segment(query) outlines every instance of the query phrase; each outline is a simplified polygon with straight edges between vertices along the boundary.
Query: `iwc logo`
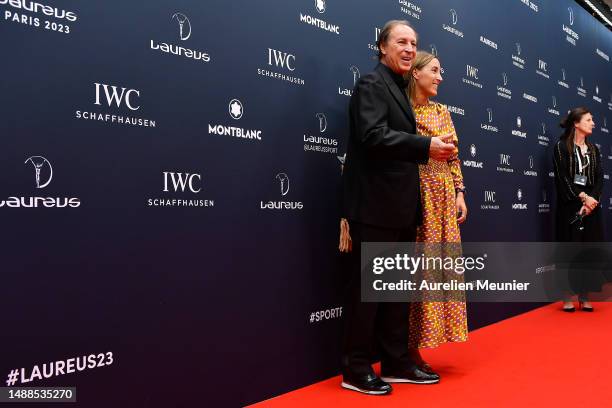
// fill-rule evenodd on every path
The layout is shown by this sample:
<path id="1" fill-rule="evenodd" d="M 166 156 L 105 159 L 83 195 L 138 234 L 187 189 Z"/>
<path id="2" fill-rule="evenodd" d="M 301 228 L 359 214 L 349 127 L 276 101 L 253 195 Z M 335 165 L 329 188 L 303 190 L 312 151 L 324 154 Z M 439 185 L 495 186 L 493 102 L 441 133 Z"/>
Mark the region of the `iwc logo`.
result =
<path id="1" fill-rule="evenodd" d="M 484 192 L 484 201 L 481 205 L 481 210 L 499 210 L 499 205 L 496 200 L 496 191 L 486 190 Z"/>
<path id="2" fill-rule="evenodd" d="M 483 85 L 479 82 L 478 81 L 480 80 L 479 75 L 479 68 L 476 67 L 471 65 L 466 65 L 466 73 L 465 77 L 462 78 L 462 82 L 466 84 L 468 84 L 477 88 L 482 89 Z"/>
<path id="3" fill-rule="evenodd" d="M 269 68 L 258 68 L 257 73 L 258 75 L 274 79 L 291 83 L 297 85 L 304 85 L 305 83 L 304 79 L 293 76 L 297 66 L 296 63 L 297 59 L 295 54 L 285 51 L 276 49 L 268 48 L 267 57 L 267 64 Z M 271 71 L 270 69 L 275 69 L 275 71 Z"/>
<path id="4" fill-rule="evenodd" d="M 150 207 L 215 207 L 215 201 L 211 199 L 207 199 L 199 198 L 202 190 L 203 176 L 199 173 L 168 171 L 163 171 L 163 189 L 164 197 L 152 198 L 147 199 L 147 205 Z"/>

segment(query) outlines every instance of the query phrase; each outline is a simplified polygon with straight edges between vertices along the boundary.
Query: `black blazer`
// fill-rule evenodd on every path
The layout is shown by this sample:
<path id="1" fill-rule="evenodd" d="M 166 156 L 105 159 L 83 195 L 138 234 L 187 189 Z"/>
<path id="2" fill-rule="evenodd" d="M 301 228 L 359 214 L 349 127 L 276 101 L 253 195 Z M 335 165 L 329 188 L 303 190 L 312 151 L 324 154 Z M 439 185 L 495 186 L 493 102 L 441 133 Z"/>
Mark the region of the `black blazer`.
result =
<path id="1" fill-rule="evenodd" d="M 565 140 L 560 140 L 554 145 L 553 162 L 558 201 L 563 202 L 573 202 L 579 209 L 582 205 L 578 195 L 583 191 L 597 200 L 600 201 L 603 188 L 603 172 L 601 160 L 601 154 L 597 146 L 591 142 L 587 142 L 588 148 L 589 164 L 584 171 L 584 174 L 587 178 L 586 186 L 581 186 L 574 184 L 574 176 L 580 172 L 576 151 L 568 152 Z"/>
<path id="2" fill-rule="evenodd" d="M 420 224 L 422 217 L 418 167 L 417 163 L 427 163 L 431 137 L 416 135 L 416 124 L 414 114 L 406 98 L 385 67 L 379 64 L 374 71 L 360 78 L 356 85 L 349 104 L 350 131 L 343 175 L 343 217 L 362 223 L 389 228 L 410 228 Z"/>

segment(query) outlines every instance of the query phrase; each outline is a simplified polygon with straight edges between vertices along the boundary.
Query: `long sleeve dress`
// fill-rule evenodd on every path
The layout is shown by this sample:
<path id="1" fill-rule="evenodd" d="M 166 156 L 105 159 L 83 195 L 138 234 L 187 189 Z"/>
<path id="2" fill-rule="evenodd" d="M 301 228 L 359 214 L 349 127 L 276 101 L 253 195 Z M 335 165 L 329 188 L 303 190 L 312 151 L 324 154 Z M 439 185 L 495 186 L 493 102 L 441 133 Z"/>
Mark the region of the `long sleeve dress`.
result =
<path id="1" fill-rule="evenodd" d="M 457 152 L 445 162 L 430 160 L 428 164 L 419 165 L 420 186 L 423 215 L 423 224 L 417 229 L 417 242 L 432 243 L 461 243 L 459 226 L 457 221 L 456 188 L 463 188 L 463 178 Z M 467 324 L 466 303 L 454 299 L 442 302 L 411 302 L 410 321 L 410 346 L 414 348 L 432 348 L 444 343 L 466 341 L 468 331 Z M 440 136 L 452 133 L 455 145 L 458 145 L 458 138 L 449 112 L 444 105 L 437 103 L 414 106 L 418 134 L 428 136 Z"/>

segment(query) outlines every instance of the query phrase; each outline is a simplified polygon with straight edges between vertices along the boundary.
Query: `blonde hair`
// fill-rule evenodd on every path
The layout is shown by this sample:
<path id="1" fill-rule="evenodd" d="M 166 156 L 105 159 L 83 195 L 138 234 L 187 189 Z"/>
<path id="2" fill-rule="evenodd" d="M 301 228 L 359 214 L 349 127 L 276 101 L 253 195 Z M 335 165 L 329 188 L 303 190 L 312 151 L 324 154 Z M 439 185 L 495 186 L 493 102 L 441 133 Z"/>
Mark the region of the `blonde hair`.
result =
<path id="1" fill-rule="evenodd" d="M 411 104 L 414 105 L 414 101 L 416 90 L 416 81 L 413 75 L 413 71 L 422 69 L 426 66 L 434 59 L 439 59 L 438 57 L 430 53 L 423 51 L 418 51 L 412 65 L 411 69 L 404 75 L 404 79 L 408 81 L 406 92 Z"/>

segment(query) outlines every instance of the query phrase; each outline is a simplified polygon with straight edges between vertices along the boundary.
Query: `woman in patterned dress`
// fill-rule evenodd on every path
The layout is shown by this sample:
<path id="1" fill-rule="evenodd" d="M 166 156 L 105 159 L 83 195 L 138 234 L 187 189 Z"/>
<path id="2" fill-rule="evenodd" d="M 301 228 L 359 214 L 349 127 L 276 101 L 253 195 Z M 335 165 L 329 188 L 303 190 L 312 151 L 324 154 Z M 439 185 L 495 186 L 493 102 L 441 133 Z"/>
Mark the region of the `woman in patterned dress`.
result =
<path id="1" fill-rule="evenodd" d="M 460 161 L 456 152 L 447 162 L 430 160 L 428 164 L 419 165 L 419 170 L 423 216 L 423 224 L 417 229 L 417 241 L 429 244 L 461 243 L 459 225 L 465 221 L 467 216 L 467 209 L 464 197 L 463 177 L 460 166 Z M 467 325 L 466 306 L 462 292 L 459 299 L 455 295 L 440 301 L 411 302 L 410 323 L 410 345 L 413 352 L 413 358 L 418 365 L 431 371 L 431 368 L 421 359 L 419 348 L 433 348 L 447 342 L 459 342 L 467 340 Z M 438 93 L 438 87 L 442 81 L 440 61 L 437 57 L 426 52 L 418 52 L 411 69 L 406 75 L 408 82 L 407 92 L 416 117 L 417 131 L 420 135 L 436 136 L 454 133 L 453 143 L 458 146 L 458 141 L 450 113 L 444 105 L 429 100 Z M 443 250 L 450 250 L 442 245 Z"/>

